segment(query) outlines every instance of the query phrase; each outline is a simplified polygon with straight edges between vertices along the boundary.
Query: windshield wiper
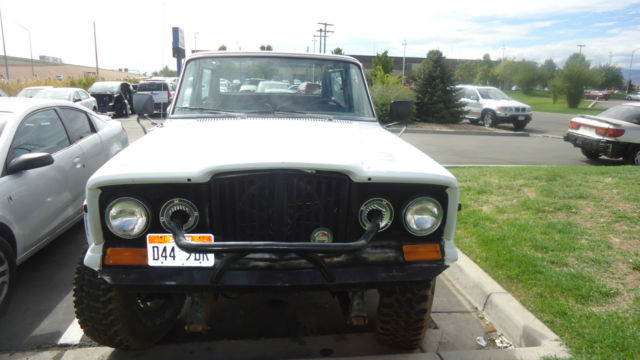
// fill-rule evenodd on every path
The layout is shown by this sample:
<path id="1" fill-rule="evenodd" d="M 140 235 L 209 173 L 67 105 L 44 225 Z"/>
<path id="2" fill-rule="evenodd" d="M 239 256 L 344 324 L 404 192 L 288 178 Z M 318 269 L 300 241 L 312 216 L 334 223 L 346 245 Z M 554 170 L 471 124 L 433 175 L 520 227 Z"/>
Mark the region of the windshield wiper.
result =
<path id="1" fill-rule="evenodd" d="M 199 111 L 208 114 L 212 114 L 229 116 L 236 117 L 244 117 L 244 115 L 240 113 L 233 112 L 217 109 L 216 109 L 201 107 L 181 106 L 177 106 L 176 109 L 180 109 L 189 110 Z"/>

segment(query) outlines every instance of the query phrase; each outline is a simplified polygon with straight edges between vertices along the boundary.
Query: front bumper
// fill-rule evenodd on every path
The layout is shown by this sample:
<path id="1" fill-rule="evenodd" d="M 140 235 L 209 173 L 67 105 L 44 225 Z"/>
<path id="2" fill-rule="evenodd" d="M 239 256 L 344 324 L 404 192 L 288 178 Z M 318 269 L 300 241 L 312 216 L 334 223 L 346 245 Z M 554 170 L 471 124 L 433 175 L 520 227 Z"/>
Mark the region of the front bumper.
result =
<path id="1" fill-rule="evenodd" d="M 501 123 L 507 123 L 522 122 L 529 123 L 532 119 L 532 114 L 513 114 L 501 113 L 497 113 L 497 117 Z"/>

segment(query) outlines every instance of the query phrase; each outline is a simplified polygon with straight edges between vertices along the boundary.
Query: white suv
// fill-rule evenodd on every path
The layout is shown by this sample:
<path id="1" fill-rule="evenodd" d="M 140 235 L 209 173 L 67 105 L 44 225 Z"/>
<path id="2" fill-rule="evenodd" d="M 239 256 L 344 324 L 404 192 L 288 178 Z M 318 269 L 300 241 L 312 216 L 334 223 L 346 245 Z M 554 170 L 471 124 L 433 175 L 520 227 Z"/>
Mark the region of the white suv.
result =
<path id="1" fill-rule="evenodd" d="M 467 112 L 466 117 L 472 124 L 476 124 L 482 121 L 485 127 L 493 127 L 501 123 L 512 123 L 516 129 L 524 129 L 528 123 L 532 120 L 532 113 L 529 105 L 514 100 L 500 90 L 494 87 L 469 85 L 458 85 L 456 87 Z"/>

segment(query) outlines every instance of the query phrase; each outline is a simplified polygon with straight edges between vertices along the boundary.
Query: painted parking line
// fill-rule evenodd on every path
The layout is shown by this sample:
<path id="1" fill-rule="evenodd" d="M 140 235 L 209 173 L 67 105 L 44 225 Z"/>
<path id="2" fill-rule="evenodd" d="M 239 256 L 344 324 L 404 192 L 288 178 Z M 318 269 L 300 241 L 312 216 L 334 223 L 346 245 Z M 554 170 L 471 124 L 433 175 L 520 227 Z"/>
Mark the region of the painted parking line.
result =
<path id="1" fill-rule="evenodd" d="M 77 319 L 74 320 L 68 327 L 58 341 L 58 345 L 68 345 L 66 346 L 78 345 L 84 334 L 81 328 Z"/>

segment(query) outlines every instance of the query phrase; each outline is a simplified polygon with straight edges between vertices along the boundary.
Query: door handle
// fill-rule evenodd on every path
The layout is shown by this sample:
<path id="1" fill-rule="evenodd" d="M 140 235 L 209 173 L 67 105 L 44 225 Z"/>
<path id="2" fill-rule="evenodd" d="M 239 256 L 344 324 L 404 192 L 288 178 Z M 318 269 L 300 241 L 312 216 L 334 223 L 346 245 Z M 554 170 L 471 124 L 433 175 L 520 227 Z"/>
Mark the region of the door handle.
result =
<path id="1" fill-rule="evenodd" d="M 74 167 L 78 169 L 86 167 L 85 166 L 85 165 L 80 157 L 77 157 L 73 159 Z"/>

